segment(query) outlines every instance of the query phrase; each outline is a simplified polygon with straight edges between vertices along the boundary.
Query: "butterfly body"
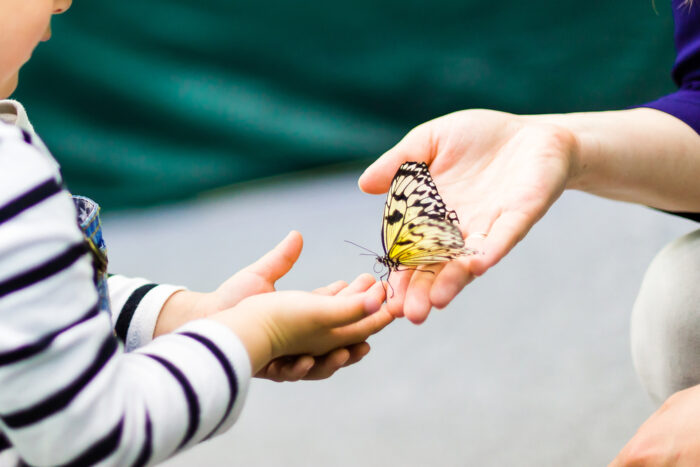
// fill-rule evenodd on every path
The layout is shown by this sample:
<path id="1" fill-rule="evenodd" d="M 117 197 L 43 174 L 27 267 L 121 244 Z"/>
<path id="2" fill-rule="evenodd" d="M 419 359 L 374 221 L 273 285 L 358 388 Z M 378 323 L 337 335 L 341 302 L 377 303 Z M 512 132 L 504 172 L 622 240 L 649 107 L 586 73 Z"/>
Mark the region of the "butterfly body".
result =
<path id="1" fill-rule="evenodd" d="M 401 271 L 400 267 L 405 265 L 409 269 L 415 269 L 420 266 L 449 261 L 458 257 L 474 253 L 474 250 L 465 248 L 463 237 L 457 225 L 458 221 L 456 212 L 448 210 L 438 191 L 425 163 L 407 162 L 400 166 L 395 175 L 386 199 L 382 227 L 382 244 L 385 256 L 377 256 L 377 262 L 388 268 L 387 278 L 394 271 Z"/>

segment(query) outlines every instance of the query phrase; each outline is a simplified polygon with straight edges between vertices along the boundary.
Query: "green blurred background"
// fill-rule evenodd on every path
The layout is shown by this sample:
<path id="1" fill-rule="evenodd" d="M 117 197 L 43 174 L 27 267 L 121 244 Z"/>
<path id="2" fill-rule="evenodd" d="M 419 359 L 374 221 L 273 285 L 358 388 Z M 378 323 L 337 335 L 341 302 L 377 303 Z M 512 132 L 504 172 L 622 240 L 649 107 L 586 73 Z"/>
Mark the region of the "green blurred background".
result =
<path id="1" fill-rule="evenodd" d="M 231 0 L 140 0 L 133 2 L 77 0 L 69 13 L 54 20 L 54 39 L 36 50 L 33 60 L 25 67 L 16 97 L 25 103 L 35 127 L 59 160 L 70 190 L 95 198 L 107 209 L 140 206 L 191 197 L 206 190 L 248 180 L 331 164 L 374 159 L 418 123 L 461 108 L 484 107 L 520 113 L 562 112 L 621 108 L 651 100 L 674 89 L 669 74 L 674 59 L 671 5 L 659 0 L 577 1 L 371 0 L 356 0 L 350 3 Z"/>

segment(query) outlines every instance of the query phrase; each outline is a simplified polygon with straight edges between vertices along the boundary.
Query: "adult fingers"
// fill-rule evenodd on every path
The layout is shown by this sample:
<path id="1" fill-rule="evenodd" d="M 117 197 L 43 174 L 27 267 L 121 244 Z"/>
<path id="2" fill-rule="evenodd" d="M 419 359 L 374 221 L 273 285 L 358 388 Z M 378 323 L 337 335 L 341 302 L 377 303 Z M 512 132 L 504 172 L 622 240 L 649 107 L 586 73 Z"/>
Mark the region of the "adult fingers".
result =
<path id="1" fill-rule="evenodd" d="M 434 153 L 430 136 L 430 129 L 428 124 L 422 124 L 412 130 L 396 145 L 381 156 L 365 170 L 358 180 L 358 185 L 363 192 L 374 194 L 384 193 L 388 190 L 396 171 L 402 163 L 408 161 L 425 162 L 429 164 Z"/>
<path id="2" fill-rule="evenodd" d="M 414 271 L 407 289 L 403 310 L 405 317 L 415 324 L 420 324 L 426 320 L 431 308 L 430 291 L 436 276 L 444 266 L 444 263 L 439 265 L 434 265 Z"/>
<path id="3" fill-rule="evenodd" d="M 481 255 L 477 254 L 471 260 L 471 270 L 476 276 L 480 276 L 497 263 L 524 237 L 531 227 L 533 222 L 528 216 L 520 212 L 510 211 L 502 214 L 496 219 L 483 243 L 483 250 Z"/>
<path id="4" fill-rule="evenodd" d="M 470 266 L 471 257 L 457 259 L 446 264 L 444 268 L 436 276 L 430 290 L 430 301 L 435 307 L 440 309 L 446 307 L 466 285 L 470 283 L 474 278 L 470 270 Z"/>
<path id="5" fill-rule="evenodd" d="M 404 316 L 404 305 L 406 293 L 413 273 L 414 271 L 407 270 L 403 271 L 394 271 L 390 274 L 389 279 L 386 284 L 386 297 L 388 309 L 394 316 L 399 317 Z"/>
<path id="6" fill-rule="evenodd" d="M 246 268 L 247 271 L 257 275 L 272 283 L 279 279 L 289 271 L 298 259 L 303 247 L 303 239 L 300 233 L 296 231 L 291 231 L 281 242 L 257 261 Z"/>

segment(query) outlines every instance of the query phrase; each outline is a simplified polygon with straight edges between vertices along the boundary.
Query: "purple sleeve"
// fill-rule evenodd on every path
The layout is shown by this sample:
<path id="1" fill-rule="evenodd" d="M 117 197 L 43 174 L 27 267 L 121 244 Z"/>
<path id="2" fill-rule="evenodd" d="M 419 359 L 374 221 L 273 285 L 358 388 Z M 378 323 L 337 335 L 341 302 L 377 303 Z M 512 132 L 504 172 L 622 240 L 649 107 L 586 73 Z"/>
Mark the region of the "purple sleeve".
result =
<path id="1" fill-rule="evenodd" d="M 657 109 L 677 117 L 693 128 L 696 132 L 700 133 L 700 5 L 696 3 L 692 5 L 684 4 L 684 0 L 672 0 L 672 6 L 675 24 L 675 41 L 677 56 L 672 72 L 672 77 L 679 87 L 678 91 L 641 106 Z"/>

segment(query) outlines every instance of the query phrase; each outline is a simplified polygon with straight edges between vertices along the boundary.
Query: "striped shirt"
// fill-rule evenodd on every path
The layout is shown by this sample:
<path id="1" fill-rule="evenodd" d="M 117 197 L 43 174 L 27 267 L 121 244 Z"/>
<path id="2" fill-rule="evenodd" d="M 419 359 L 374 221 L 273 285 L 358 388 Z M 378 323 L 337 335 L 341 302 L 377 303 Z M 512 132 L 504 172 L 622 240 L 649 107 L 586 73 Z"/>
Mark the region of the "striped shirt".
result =
<path id="1" fill-rule="evenodd" d="M 151 284 L 144 280 L 114 276 L 108 279 L 113 316 L 99 309 L 92 261 L 76 222 L 76 210 L 70 195 L 63 187 L 57 165 L 29 125 L 20 105 L 10 101 L 0 101 L 0 115 L 9 104 L 16 109 L 16 124 L 0 123 L 0 466 L 14 458 L 24 465 L 103 465 L 140 466 L 155 463 L 229 428 L 240 413 L 251 374 L 249 358 L 239 339 L 226 327 L 207 319 L 191 322 L 172 333 L 152 340 L 156 320 L 163 303 L 178 287 Z"/>

